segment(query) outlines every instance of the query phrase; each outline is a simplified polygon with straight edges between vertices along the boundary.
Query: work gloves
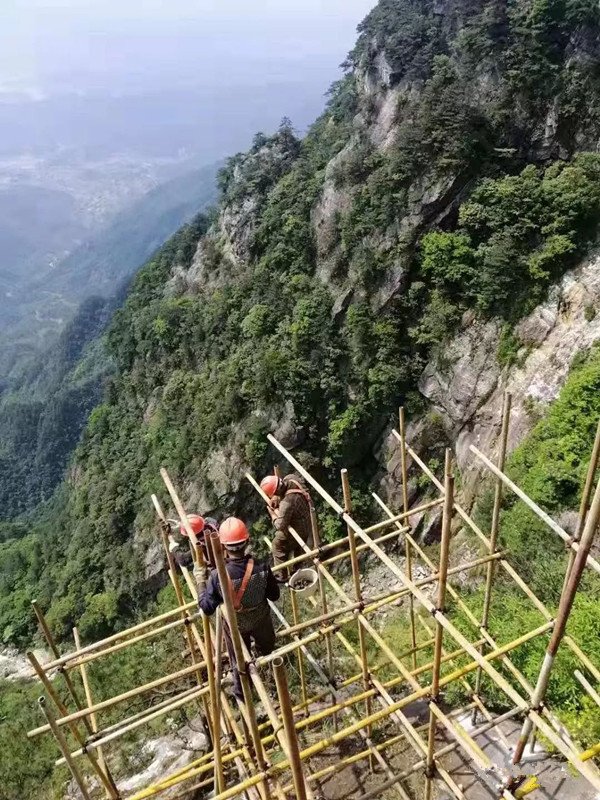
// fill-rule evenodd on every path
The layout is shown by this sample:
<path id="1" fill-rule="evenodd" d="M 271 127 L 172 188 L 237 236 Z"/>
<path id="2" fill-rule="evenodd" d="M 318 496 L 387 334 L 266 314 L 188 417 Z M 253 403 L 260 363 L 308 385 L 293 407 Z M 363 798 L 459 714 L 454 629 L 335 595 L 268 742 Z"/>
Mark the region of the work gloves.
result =
<path id="1" fill-rule="evenodd" d="M 207 581 L 206 572 L 205 568 L 198 565 L 194 565 L 193 573 L 199 597 L 203 595 L 206 589 Z"/>

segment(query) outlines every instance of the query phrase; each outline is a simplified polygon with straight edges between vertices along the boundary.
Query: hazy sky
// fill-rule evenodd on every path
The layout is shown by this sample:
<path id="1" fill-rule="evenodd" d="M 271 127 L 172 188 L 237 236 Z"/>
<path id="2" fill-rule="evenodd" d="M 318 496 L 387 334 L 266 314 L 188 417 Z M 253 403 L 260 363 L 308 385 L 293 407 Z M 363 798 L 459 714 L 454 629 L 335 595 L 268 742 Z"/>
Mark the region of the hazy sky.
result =
<path id="1" fill-rule="evenodd" d="M 175 0 L 0 0 L 0 86 L 25 86 L 47 91 L 58 88 L 85 90 L 111 87 L 116 91 L 138 90 L 151 84 L 155 87 L 177 84 L 254 82 L 263 75 L 276 79 L 279 72 L 287 77 L 295 63 L 303 70 L 331 68 L 342 60 L 354 41 L 356 26 L 374 4 L 375 0 Z"/>

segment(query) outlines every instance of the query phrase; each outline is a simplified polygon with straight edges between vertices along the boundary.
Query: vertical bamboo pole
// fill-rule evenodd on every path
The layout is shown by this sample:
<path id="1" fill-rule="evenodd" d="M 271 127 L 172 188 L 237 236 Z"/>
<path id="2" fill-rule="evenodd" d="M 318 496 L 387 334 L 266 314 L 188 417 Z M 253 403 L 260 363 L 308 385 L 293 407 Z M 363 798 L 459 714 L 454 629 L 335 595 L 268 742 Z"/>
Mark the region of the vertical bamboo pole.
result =
<path id="1" fill-rule="evenodd" d="M 169 574 L 176 596 L 178 605 L 182 609 L 181 616 L 185 623 L 184 627 L 192 664 L 198 663 L 195 641 L 191 629 L 187 612 L 184 610 L 185 600 L 179 579 L 176 564 L 169 546 L 167 531 L 167 523 L 164 513 L 156 495 L 152 495 L 151 499 L 159 520 L 159 531 L 169 567 Z M 207 727 L 215 748 L 219 750 L 218 757 L 220 757 L 219 744 L 214 745 L 214 721 L 211 717 L 209 701 L 204 694 L 201 701 L 204 707 Z M 214 710 L 214 683 L 211 687 L 214 676 L 209 658 L 213 654 L 207 641 L 206 659 L 209 682 L 210 702 Z M 199 667 L 196 673 L 197 685 L 203 686 L 203 677 Z M 206 618 L 202 615 L 204 627 L 205 640 L 207 624 Z M 210 637 L 210 628 L 207 633 Z"/>
<path id="2" fill-rule="evenodd" d="M 42 683 L 47 694 L 53 701 L 61 716 L 69 716 L 68 710 L 60 698 L 48 676 L 36 657 L 33 652 L 29 651 L 26 654 L 35 672 Z M 86 741 L 77 727 L 76 722 L 68 722 L 69 726 L 74 736 L 81 746 Z"/>
<path id="3" fill-rule="evenodd" d="M 399 426 L 401 450 L 402 491 L 403 507 L 403 512 L 407 515 L 409 510 L 408 491 L 407 464 L 405 421 L 404 409 L 402 406 L 399 411 Z M 411 631 L 411 642 L 413 650 L 413 669 L 417 669 L 416 633 L 415 620 L 414 598 L 412 594 L 409 595 L 409 612 Z M 412 581 L 413 577 L 412 560 L 412 549 L 409 540 L 405 535 L 405 570 L 408 578 Z M 410 517 L 406 516 L 404 520 L 405 525 L 410 529 Z"/>
<path id="4" fill-rule="evenodd" d="M 40 697 L 38 701 L 40 707 L 49 725 L 72 775 L 80 790 L 84 800 L 91 800 L 91 798 L 84 781 L 83 777 L 71 756 L 69 748 L 64 735 L 61 730 L 56 724 L 56 719 L 51 709 L 47 706 L 45 697 Z"/>
<path id="5" fill-rule="evenodd" d="M 454 497 L 454 480 L 451 470 L 451 451 L 447 448 L 445 455 L 444 501 L 441 541 L 439 576 L 437 599 L 435 611 L 443 615 L 445 608 L 449 550 Z M 443 645 L 443 628 L 439 620 L 439 615 L 436 615 L 435 639 L 431 691 L 431 704 L 437 703 L 440 685 L 440 673 Z M 435 771 L 434 753 L 436 726 L 437 718 L 430 707 L 425 793 L 425 800 L 431 800 L 433 779 Z"/>
<path id="6" fill-rule="evenodd" d="M 503 401 L 500 446 L 498 460 L 498 469 L 503 471 L 505 465 L 510 419 L 512 400 L 512 396 L 509 392 L 505 392 Z M 489 551 L 491 555 L 497 553 L 497 543 L 501 503 L 502 504 L 503 482 L 497 477 L 495 485 L 493 510 L 489 542 Z M 489 561 L 487 567 L 484 600 L 480 628 L 487 631 L 491 601 L 491 596 L 496 566 L 496 561 Z M 476 676 L 475 687 L 475 695 L 480 696 L 483 671 L 479 666 Z M 474 708 L 472 715 L 472 722 L 475 723 L 477 716 L 477 708 Z M 481 652 L 485 649 L 482 645 Z"/>
<path id="7" fill-rule="evenodd" d="M 573 541 L 579 542 L 583 531 L 588 510 L 591 495 L 594 483 L 594 479 L 600 459 L 600 422 L 599 420 L 592 452 L 586 476 L 586 479 L 582 495 L 579 511 L 577 528 L 573 536 Z M 573 565 L 575 558 L 575 551 L 569 548 L 569 558 L 563 586 L 563 592 L 567 584 Z"/>
<path id="8" fill-rule="evenodd" d="M 84 689 L 87 705 L 89 707 L 93 706 L 93 698 L 91 690 L 87 668 L 86 664 L 81 664 L 79 668 Z M 109 771 L 104 758 L 102 748 L 98 748 L 97 752 L 99 767 L 108 775 Z M 78 629 L 74 626 L 73 634 L 76 650 L 81 650 L 81 644 Z M 94 711 L 90 716 L 90 722 L 94 733 L 97 733 L 98 729 L 97 717 Z M 111 798 L 111 794 L 105 786 L 106 797 Z"/>
<path id="9" fill-rule="evenodd" d="M 302 701 L 305 705 L 305 712 L 308 717 L 309 714 L 309 710 L 307 706 L 307 699 L 308 697 L 306 683 L 306 679 L 303 655 L 300 648 L 296 653 L 297 657 L 298 669 L 300 684 Z M 295 592 L 290 591 L 290 595 L 291 605 L 293 624 L 296 625 L 299 623 L 299 615 L 298 604 Z"/>
<path id="10" fill-rule="evenodd" d="M 40 628 L 49 647 L 56 658 L 60 658 L 60 652 L 43 613 L 39 607 L 37 600 L 33 600 L 31 604 L 39 624 Z M 81 711 L 84 707 L 76 691 L 66 666 L 59 669 L 63 677 L 68 691 L 77 709 Z M 93 732 L 92 727 L 86 716 L 83 721 L 89 733 Z"/>
<path id="11" fill-rule="evenodd" d="M 559 646 L 565 633 L 566 627 L 575 598 L 600 519 L 600 480 L 598 480 L 591 508 L 586 520 L 581 540 L 581 545 L 576 555 L 567 583 L 561 597 L 555 624 L 542 666 L 531 702 L 531 710 L 538 712 L 545 698 L 551 672 Z M 519 764 L 526 744 L 532 729 L 533 723 L 529 715 L 524 722 L 520 737 L 516 747 L 513 759 L 513 764 Z"/>
<path id="12" fill-rule="evenodd" d="M 282 657 L 277 657 L 273 662 L 273 669 L 276 683 L 281 715 L 287 741 L 289 757 L 295 792 L 296 800 L 307 800 L 307 794 L 296 729 L 285 669 Z"/>
<path id="13" fill-rule="evenodd" d="M 362 604 L 363 600 L 362 593 L 359 564 L 356 546 L 356 539 L 354 529 L 348 525 L 347 529 L 354 588 L 356 601 Z M 359 645 L 363 683 L 366 692 L 371 686 L 367 655 L 365 631 L 359 617 L 357 617 Z M 342 487 L 345 513 L 350 515 L 352 511 L 352 505 L 348 472 L 344 467 L 341 472 Z M 370 717 L 372 706 L 370 696 L 366 701 L 366 715 Z M 374 766 L 372 755 L 369 761 L 372 771 Z M 370 726 L 367 730 L 367 736 L 371 739 L 371 729 Z"/>
<path id="14" fill-rule="evenodd" d="M 76 739 L 85 751 L 92 767 L 97 776 L 112 798 L 118 798 L 119 794 L 110 774 L 103 771 L 91 749 L 85 750 L 85 741 L 74 722 L 69 724 Z M 26 654 L 43 685 L 46 692 L 51 699 L 62 716 L 68 715 L 68 711 L 60 699 L 45 671 L 31 651 Z M 40 698 L 40 705 L 53 732 L 60 729 L 56 722 L 56 716 L 46 704 L 45 698 Z M 63 751 L 61 739 L 57 738 L 59 745 Z M 66 741 L 63 734 L 62 741 L 68 749 Z M 53 719 L 50 723 L 49 714 Z"/>
<path id="15" fill-rule="evenodd" d="M 214 737 L 215 743 L 214 772 L 214 782 L 218 792 L 224 791 L 225 784 L 222 759 L 220 738 L 221 734 L 221 701 L 222 663 L 223 628 L 221 611 L 218 608 L 216 612 L 215 631 L 215 651 L 214 655 L 215 665 L 215 698 L 213 707 L 214 711 L 215 725 Z M 210 551 L 212 554 L 212 542 Z"/>
<path id="16" fill-rule="evenodd" d="M 192 552 L 195 564 L 200 567 L 205 567 L 205 563 L 201 548 L 198 543 L 196 535 L 192 529 L 183 506 L 171 480 L 166 469 L 161 467 L 160 473 L 181 521 L 185 529 L 192 547 Z"/>
<path id="17" fill-rule="evenodd" d="M 250 730 L 250 735 L 255 754 L 258 769 L 262 771 L 268 767 L 257 723 L 251 688 L 244 657 L 241 638 L 237 622 L 237 617 L 233 601 L 221 543 L 217 533 L 212 533 L 211 538 L 219 579 L 221 593 L 223 597 L 226 617 L 228 623 L 244 698 L 244 707 L 247 714 Z M 270 791 L 267 780 L 263 780 L 262 784 L 265 797 L 270 798 Z"/>
<path id="18" fill-rule="evenodd" d="M 325 642 L 328 670 L 328 677 L 331 685 L 335 686 L 335 677 L 331 633 L 328 633 L 325 638 Z M 311 525 L 313 537 L 313 546 L 318 549 L 321 547 L 321 537 L 316 512 L 314 505 L 311 504 L 310 512 L 311 514 Z M 323 577 L 320 570 L 317 569 L 320 600 L 322 614 L 328 614 L 328 608 L 326 592 Z M 337 712 L 333 716 L 333 725 L 336 733 L 338 729 L 338 721 Z M 332 705 L 336 704 L 335 692 L 332 692 Z M 320 560 L 318 555 L 316 560 Z"/>

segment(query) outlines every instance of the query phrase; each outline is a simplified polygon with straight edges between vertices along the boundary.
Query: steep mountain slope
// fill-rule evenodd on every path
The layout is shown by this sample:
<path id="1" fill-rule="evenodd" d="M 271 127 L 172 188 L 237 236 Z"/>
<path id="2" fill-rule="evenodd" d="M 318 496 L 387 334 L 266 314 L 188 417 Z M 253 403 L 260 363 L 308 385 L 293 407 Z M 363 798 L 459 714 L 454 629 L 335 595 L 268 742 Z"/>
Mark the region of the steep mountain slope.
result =
<path id="1" fill-rule="evenodd" d="M 164 463 L 185 490 L 185 501 L 204 510 L 251 512 L 242 476 L 245 466 L 260 470 L 270 465 L 264 435 L 270 429 L 332 470 L 342 462 L 354 468 L 358 488 L 378 471 L 375 446 L 400 401 L 416 416 L 428 407 L 417 386 L 425 364 L 457 330 L 494 318 L 512 326 L 542 300 L 549 286 L 581 258 L 595 238 L 600 211 L 600 158 L 577 151 L 595 148 L 600 134 L 598 60 L 600 23 L 596 4 L 587 0 L 512 2 L 382 0 L 361 26 L 359 41 L 347 60 L 347 75 L 333 87 L 327 109 L 301 142 L 286 121 L 274 137 L 257 136 L 249 153 L 233 157 L 220 175 L 222 198 L 218 215 L 205 235 L 205 223 L 186 228 L 136 277 L 124 308 L 117 313 L 107 339 L 116 370 L 102 405 L 93 411 L 51 530 L 26 543 L 52 566 L 19 574 L 9 588 L 23 599 L 35 587 L 59 632 L 68 630 L 94 599 L 92 634 L 102 632 L 143 595 L 144 565 L 152 535 L 148 491 L 158 489 L 157 468 Z M 21 617 L 14 624 L 14 601 L 0 612 L 15 639 L 28 636 L 32 626 Z M 4 548 L 11 558 L 24 551 L 18 540 Z M 334 521 L 324 521 L 328 536 L 337 533 Z M 508 333 L 501 342 L 505 352 L 513 343 Z M 61 540 L 59 564 L 52 543 Z"/>

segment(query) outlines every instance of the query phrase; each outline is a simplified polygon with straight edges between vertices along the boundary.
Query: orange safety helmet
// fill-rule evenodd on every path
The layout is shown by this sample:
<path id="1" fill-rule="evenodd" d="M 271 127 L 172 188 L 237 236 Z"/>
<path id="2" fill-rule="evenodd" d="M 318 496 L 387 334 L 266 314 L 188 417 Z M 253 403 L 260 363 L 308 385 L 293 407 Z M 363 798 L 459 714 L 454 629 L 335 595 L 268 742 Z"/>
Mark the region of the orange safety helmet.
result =
<path id="1" fill-rule="evenodd" d="M 275 475 L 268 475 L 262 479 L 260 486 L 261 488 L 268 497 L 271 498 L 276 494 L 280 484 L 280 478 Z"/>
<path id="2" fill-rule="evenodd" d="M 197 535 L 203 532 L 205 526 L 205 522 L 204 518 L 196 514 L 188 514 L 187 517 L 188 522 L 193 532 Z M 182 521 L 180 524 L 180 531 L 182 535 L 187 536 L 187 531 Z"/>
<path id="3" fill-rule="evenodd" d="M 229 517 L 220 525 L 219 532 L 219 537 L 221 542 L 224 547 L 229 547 L 236 548 L 245 544 L 249 539 L 249 533 L 247 527 L 243 521 L 235 517 Z"/>

